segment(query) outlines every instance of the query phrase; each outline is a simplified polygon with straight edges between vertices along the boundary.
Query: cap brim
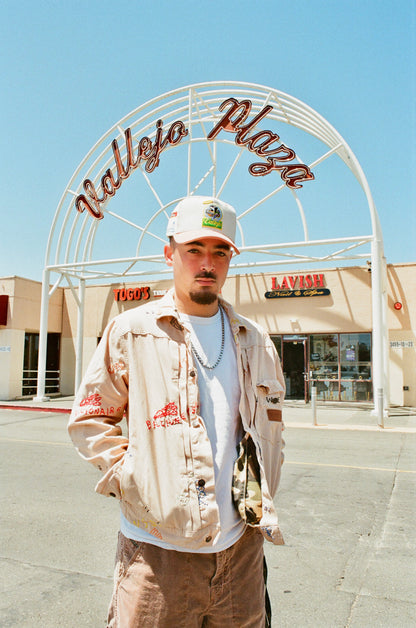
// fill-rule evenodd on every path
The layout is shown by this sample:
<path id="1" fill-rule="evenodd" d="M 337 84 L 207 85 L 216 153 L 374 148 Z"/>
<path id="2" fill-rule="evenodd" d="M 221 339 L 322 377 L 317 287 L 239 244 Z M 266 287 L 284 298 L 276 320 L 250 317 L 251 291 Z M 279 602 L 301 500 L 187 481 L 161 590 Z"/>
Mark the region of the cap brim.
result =
<path id="1" fill-rule="evenodd" d="M 183 233 L 177 233 L 172 236 L 177 243 L 184 244 L 191 242 L 195 240 L 206 238 L 215 238 L 223 241 L 230 245 L 236 254 L 241 254 L 239 250 L 231 239 L 221 233 L 218 233 L 216 230 L 204 228 L 206 229 L 202 229 L 191 231 L 187 231 Z"/>

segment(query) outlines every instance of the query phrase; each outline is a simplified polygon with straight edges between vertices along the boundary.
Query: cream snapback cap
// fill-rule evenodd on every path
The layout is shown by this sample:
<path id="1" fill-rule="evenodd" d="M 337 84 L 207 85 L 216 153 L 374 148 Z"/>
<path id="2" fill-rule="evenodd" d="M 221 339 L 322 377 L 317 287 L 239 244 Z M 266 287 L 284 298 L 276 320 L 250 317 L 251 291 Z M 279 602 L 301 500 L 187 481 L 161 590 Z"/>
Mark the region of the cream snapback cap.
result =
<path id="1" fill-rule="evenodd" d="M 171 215 L 168 223 L 166 235 L 169 237 L 172 236 L 177 243 L 185 243 L 202 238 L 210 237 L 221 239 L 230 245 L 238 255 L 239 251 L 235 244 L 236 226 L 236 214 L 235 210 L 231 205 L 213 197 L 199 196 L 192 196 L 183 198 L 176 206 Z"/>

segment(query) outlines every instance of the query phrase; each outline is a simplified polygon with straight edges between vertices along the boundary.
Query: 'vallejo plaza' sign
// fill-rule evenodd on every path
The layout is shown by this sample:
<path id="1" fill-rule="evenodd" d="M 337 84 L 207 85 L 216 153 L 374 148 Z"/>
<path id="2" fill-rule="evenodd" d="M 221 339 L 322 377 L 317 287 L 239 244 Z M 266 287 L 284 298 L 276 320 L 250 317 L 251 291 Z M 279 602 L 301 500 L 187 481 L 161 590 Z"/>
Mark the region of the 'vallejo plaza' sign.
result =
<path id="1" fill-rule="evenodd" d="M 207 140 L 214 140 L 222 131 L 234 134 L 235 144 L 246 148 L 262 160 L 249 165 L 248 171 L 253 176 L 264 176 L 273 171 L 278 171 L 285 185 L 290 188 L 302 188 L 301 182 L 315 179 L 309 167 L 300 163 L 289 163 L 296 159 L 295 151 L 281 143 L 278 135 L 269 130 L 254 132 L 257 125 L 274 108 L 270 105 L 265 106 L 251 121 L 247 122 L 253 103 L 249 100 L 238 101 L 234 98 L 228 98 L 219 105 L 219 110 L 226 112 L 207 136 Z M 190 132 L 181 120 L 173 122 L 164 136 L 163 121 L 159 119 L 156 123 L 156 132 L 153 140 L 146 136 L 142 137 L 134 149 L 131 128 L 126 128 L 124 135 L 126 157 L 124 164 L 116 138 L 112 142 L 115 170 L 107 169 L 101 178 L 101 188 L 99 191 L 90 179 L 83 180 L 84 193 L 77 196 L 75 203 L 76 209 L 80 212 L 88 211 L 95 219 L 103 219 L 101 206 L 110 197 L 114 196 L 124 180 L 143 163 L 146 172 L 151 173 L 159 165 L 160 155 L 166 147 L 177 145 Z"/>

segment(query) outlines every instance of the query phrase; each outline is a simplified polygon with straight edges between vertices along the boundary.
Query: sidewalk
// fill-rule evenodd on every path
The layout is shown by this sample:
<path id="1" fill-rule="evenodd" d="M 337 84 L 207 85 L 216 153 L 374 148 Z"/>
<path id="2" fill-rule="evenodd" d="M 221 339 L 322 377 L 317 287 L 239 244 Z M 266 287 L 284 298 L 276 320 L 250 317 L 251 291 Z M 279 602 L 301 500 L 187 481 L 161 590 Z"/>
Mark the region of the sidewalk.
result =
<path id="1" fill-rule="evenodd" d="M 384 417 L 384 428 L 378 426 L 378 417 L 374 413 L 372 404 L 360 404 L 336 402 L 326 402 L 318 403 L 316 407 L 316 426 L 314 422 L 312 404 L 287 400 L 284 405 L 284 421 L 287 427 L 296 427 L 320 429 L 369 430 L 395 432 L 405 432 L 416 433 L 416 408 L 402 407 L 393 407 L 388 409 L 388 416 Z"/>
<path id="2" fill-rule="evenodd" d="M 322 402 L 316 404 L 316 424 L 314 424 L 313 412 L 311 403 L 306 404 L 302 401 L 287 400 L 284 404 L 284 423 L 288 427 L 323 429 L 367 430 L 416 432 L 416 408 L 406 407 L 389 407 L 388 416 L 384 418 L 384 429 L 377 425 L 378 418 L 373 412 L 372 404 L 333 402 Z M 38 402 L 31 399 L 7 401 L 0 401 L 0 408 L 7 409 L 33 410 L 47 412 L 70 413 L 74 399 L 73 395 L 66 397 L 55 397 L 43 402 Z"/>

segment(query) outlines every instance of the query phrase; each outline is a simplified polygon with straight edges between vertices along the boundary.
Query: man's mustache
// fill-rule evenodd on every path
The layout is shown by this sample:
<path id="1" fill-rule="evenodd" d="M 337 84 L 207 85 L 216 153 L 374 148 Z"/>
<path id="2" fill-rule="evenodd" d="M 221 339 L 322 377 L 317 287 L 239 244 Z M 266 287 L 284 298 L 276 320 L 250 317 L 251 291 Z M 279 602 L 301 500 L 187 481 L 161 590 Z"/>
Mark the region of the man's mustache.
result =
<path id="1" fill-rule="evenodd" d="M 216 280 L 216 276 L 214 273 L 207 271 L 204 272 L 199 274 L 195 276 L 196 279 L 200 278 L 205 279 L 211 279 Z"/>

